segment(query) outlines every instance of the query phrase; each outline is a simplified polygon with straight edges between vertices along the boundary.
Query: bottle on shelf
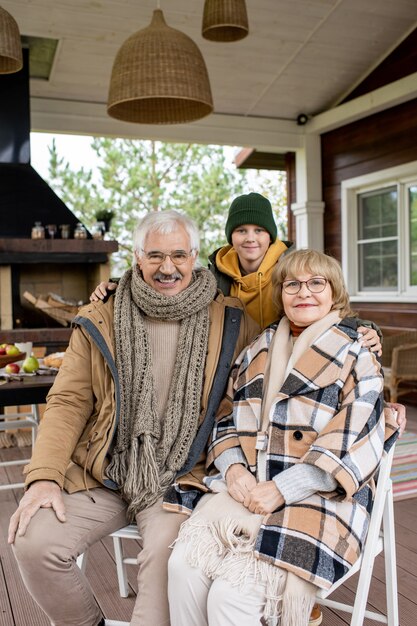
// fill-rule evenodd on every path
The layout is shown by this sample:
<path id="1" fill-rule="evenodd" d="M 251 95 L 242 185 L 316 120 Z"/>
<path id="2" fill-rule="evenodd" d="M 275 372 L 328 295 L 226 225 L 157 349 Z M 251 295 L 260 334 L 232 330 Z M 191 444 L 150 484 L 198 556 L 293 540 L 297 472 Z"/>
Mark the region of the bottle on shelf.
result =
<path id="1" fill-rule="evenodd" d="M 104 239 L 105 230 L 104 226 L 104 222 L 99 221 L 94 223 L 92 227 L 91 232 L 93 239 L 97 239 L 101 240 Z"/>
<path id="2" fill-rule="evenodd" d="M 44 239 L 45 237 L 45 229 L 41 222 L 40 221 L 36 221 L 31 231 L 31 238 L 34 239 Z"/>
<path id="3" fill-rule="evenodd" d="M 63 224 L 59 226 L 60 230 L 61 236 L 62 239 L 66 239 L 70 238 L 70 225 L 68 224 Z"/>
<path id="4" fill-rule="evenodd" d="M 55 224 L 50 224 L 46 225 L 46 231 L 50 239 L 54 239 L 57 233 L 57 225 Z"/>
<path id="5" fill-rule="evenodd" d="M 74 230 L 74 238 L 77 239 L 86 239 L 87 237 L 87 232 L 84 226 L 79 222 L 78 222 Z"/>

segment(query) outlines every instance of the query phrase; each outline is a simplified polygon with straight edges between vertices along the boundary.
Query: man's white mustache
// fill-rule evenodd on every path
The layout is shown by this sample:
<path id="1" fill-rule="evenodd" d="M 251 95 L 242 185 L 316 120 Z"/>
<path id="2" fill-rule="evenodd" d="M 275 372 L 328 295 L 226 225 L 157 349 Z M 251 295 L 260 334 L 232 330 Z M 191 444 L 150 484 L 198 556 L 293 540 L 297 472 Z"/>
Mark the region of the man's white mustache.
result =
<path id="1" fill-rule="evenodd" d="M 157 273 L 153 275 L 153 279 L 156 280 L 168 280 L 177 279 L 181 280 L 183 276 L 177 271 L 171 274 L 165 274 L 159 271 Z"/>

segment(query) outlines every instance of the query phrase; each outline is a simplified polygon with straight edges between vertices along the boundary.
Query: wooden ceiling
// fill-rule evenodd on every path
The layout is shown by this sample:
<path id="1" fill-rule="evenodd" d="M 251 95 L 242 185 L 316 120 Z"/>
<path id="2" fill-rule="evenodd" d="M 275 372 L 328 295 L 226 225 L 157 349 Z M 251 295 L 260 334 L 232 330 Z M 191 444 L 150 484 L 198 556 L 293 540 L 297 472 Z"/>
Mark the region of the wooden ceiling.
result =
<path id="1" fill-rule="evenodd" d="M 239 128 L 255 124 L 255 129 L 286 129 L 290 123 L 297 133 L 296 119 L 300 113 L 315 116 L 336 106 L 415 28 L 417 19 L 417 4 L 415 0 L 281 0 L 247 0 L 250 29 L 249 36 L 239 42 L 225 44 L 206 41 L 200 36 L 204 0 L 162 0 L 161 4 L 167 23 L 189 35 L 199 46 L 207 63 L 215 105 L 215 115 L 210 117 L 218 120 L 212 141 L 222 141 L 222 128 L 227 125 L 227 116 L 240 121 L 232 138 L 239 146 Z M 1 0 L 1 4 L 17 19 L 22 35 L 53 38 L 59 41 L 49 80 L 31 79 L 32 121 L 33 129 L 80 132 L 147 135 L 141 125 L 127 125 L 129 130 L 123 131 L 123 123 L 106 120 L 106 100 L 112 64 L 118 48 L 130 34 L 147 26 L 156 7 L 156 0 Z M 184 138 L 193 136 L 190 124 L 182 127 Z M 160 128 L 152 131 L 163 138 L 168 133 Z M 206 129 L 214 125 L 212 121 L 205 124 Z"/>

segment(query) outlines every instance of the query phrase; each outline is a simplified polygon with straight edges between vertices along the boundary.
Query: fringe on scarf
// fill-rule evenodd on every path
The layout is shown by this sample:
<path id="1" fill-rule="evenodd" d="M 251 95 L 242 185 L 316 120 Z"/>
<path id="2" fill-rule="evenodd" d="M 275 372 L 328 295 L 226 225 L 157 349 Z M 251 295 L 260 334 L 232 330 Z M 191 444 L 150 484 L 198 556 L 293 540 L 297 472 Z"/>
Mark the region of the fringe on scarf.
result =
<path id="1" fill-rule="evenodd" d="M 267 626 L 308 626 L 309 619 L 314 602 L 314 586 L 281 568 L 255 557 L 253 549 L 255 537 L 244 533 L 240 521 L 229 517 L 225 517 L 215 522 L 206 520 L 197 512 L 181 526 L 176 542 L 185 542 L 186 546 L 185 558 L 190 566 L 199 568 L 212 580 L 220 578 L 229 582 L 234 586 L 241 587 L 247 582 L 248 577 L 265 585 L 265 597 L 264 618 Z M 296 592 L 300 585 L 300 593 Z"/>
<path id="2" fill-rule="evenodd" d="M 253 550 L 255 538 L 241 533 L 241 528 L 239 522 L 229 517 L 216 522 L 209 522 L 203 519 L 197 513 L 182 525 L 176 542 L 186 542 L 186 561 L 193 567 L 199 568 L 212 580 L 220 578 L 229 582 L 234 586 L 240 587 L 247 582 L 248 577 L 265 584 L 266 601 L 264 611 L 264 617 L 271 626 L 281 623 L 281 615 L 283 593 L 287 576 L 286 571 L 255 557 Z M 295 622 L 282 622 L 286 626 L 301 626 Z"/>
<path id="3" fill-rule="evenodd" d="M 309 619 L 314 603 L 314 596 L 306 595 L 299 595 L 292 593 L 288 593 L 284 592 L 282 606 L 282 613 L 281 622 L 283 626 L 308 626 Z"/>
<path id="4" fill-rule="evenodd" d="M 150 506 L 155 503 L 173 481 L 174 476 L 173 472 L 167 471 L 160 477 L 156 457 L 156 453 L 152 435 L 146 434 L 133 439 L 129 449 L 114 453 L 111 463 L 107 469 L 107 474 L 114 480 L 120 484 L 122 477 L 127 476 L 123 488 L 123 493 L 129 504 L 127 514 L 130 522 L 134 521 L 135 515 L 141 510 Z"/>

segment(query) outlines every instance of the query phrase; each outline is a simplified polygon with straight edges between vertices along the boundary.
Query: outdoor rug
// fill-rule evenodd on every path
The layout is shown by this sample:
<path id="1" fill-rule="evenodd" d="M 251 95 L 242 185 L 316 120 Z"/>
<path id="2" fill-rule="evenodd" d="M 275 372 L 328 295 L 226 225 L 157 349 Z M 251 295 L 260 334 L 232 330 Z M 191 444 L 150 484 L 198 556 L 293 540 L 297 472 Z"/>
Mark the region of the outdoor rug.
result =
<path id="1" fill-rule="evenodd" d="M 393 489 L 394 501 L 404 500 L 417 497 L 417 433 L 411 432 L 405 432 L 401 438 L 397 441 L 394 456 L 391 477 L 393 484 Z"/>

